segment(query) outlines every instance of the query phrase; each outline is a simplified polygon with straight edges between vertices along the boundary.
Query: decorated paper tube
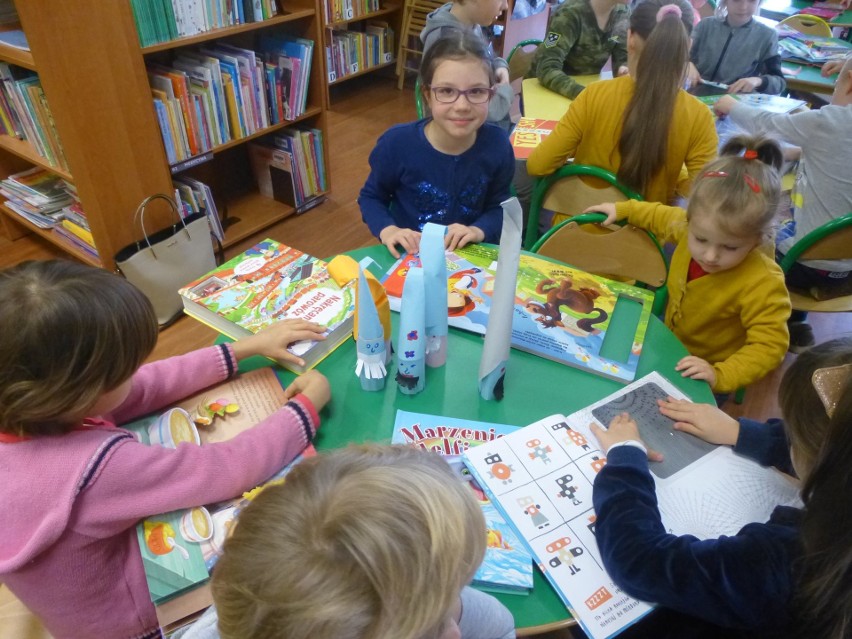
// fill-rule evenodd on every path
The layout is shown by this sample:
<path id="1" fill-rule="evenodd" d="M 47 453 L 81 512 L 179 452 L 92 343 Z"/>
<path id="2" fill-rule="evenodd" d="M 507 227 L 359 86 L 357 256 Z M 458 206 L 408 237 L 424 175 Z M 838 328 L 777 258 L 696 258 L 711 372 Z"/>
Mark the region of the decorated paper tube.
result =
<path id="1" fill-rule="evenodd" d="M 503 208 L 503 221 L 492 301 L 479 371 L 479 389 L 481 397 L 487 400 L 502 399 L 504 391 L 504 379 L 510 351 L 516 284 L 520 256 L 522 227 L 522 211 L 518 199 L 514 197 L 500 204 Z"/>
<path id="2" fill-rule="evenodd" d="M 423 229 L 420 244 L 420 256 L 424 273 L 426 330 L 426 366 L 439 367 L 446 363 L 448 322 L 447 303 L 447 270 L 444 244 L 447 227 L 442 225 L 427 223 Z"/>
<path id="3" fill-rule="evenodd" d="M 368 391 L 376 391 L 384 389 L 387 373 L 386 367 L 387 351 L 385 333 L 368 281 L 363 269 L 359 267 L 359 277 L 357 283 L 356 312 L 356 325 L 355 329 L 356 337 L 357 361 L 355 371 L 361 382 L 362 389 Z"/>
<path id="4" fill-rule="evenodd" d="M 396 377 L 400 391 L 406 394 L 416 394 L 425 388 L 425 297 L 423 268 L 413 266 L 408 273 L 404 284 L 399 323 L 399 334 L 397 340 L 398 371 Z"/>

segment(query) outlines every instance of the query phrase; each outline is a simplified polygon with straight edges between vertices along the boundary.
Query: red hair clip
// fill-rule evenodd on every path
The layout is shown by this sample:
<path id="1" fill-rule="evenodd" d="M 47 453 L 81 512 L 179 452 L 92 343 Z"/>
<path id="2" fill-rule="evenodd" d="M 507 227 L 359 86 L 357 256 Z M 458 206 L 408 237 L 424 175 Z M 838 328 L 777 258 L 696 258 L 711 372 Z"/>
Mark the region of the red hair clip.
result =
<path id="1" fill-rule="evenodd" d="M 747 160 L 752 160 L 757 159 L 758 155 L 756 151 L 752 149 L 748 149 L 743 152 L 742 157 Z"/>
<path id="2" fill-rule="evenodd" d="M 756 193 L 760 193 L 761 189 L 759 185 L 756 181 L 751 175 L 744 175 L 744 179 L 747 184 L 752 191 Z"/>

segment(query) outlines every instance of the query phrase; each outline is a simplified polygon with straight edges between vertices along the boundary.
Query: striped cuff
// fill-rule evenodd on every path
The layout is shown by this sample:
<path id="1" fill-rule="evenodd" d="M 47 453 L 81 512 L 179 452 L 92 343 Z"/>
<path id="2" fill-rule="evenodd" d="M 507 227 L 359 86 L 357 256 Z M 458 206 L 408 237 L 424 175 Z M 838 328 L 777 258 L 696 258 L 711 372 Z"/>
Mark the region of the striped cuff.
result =
<path id="1" fill-rule="evenodd" d="M 234 354 L 232 343 L 228 342 L 217 345 L 226 375 L 226 379 L 230 379 L 236 375 L 238 371 L 238 365 L 237 360 Z"/>
<path id="2" fill-rule="evenodd" d="M 286 405 L 297 415 L 304 432 L 305 440 L 306 445 L 312 442 L 315 436 L 320 420 L 319 416 L 312 402 L 305 395 L 300 393 L 290 400 Z"/>

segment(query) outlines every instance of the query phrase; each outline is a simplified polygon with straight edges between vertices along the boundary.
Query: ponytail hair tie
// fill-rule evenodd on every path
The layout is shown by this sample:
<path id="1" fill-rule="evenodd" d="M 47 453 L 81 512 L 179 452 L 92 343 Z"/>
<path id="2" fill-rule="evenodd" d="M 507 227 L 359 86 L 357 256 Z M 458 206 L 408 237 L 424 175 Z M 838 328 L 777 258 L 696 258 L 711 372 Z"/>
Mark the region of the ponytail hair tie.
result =
<path id="1" fill-rule="evenodd" d="M 747 160 L 753 160 L 758 158 L 757 151 L 752 149 L 747 149 L 742 151 L 741 156 L 742 157 Z"/>
<path id="2" fill-rule="evenodd" d="M 658 23 L 667 17 L 671 15 L 675 16 L 679 20 L 682 16 L 682 10 L 678 5 L 674 4 L 666 4 L 659 9 L 656 15 L 656 22 Z"/>

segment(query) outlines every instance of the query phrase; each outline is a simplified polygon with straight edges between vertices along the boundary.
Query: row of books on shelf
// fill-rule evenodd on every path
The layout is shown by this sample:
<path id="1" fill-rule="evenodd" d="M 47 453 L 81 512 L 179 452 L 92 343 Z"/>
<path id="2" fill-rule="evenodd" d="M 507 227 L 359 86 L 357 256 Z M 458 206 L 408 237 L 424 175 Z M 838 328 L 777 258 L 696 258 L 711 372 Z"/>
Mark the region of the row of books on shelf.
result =
<path id="1" fill-rule="evenodd" d="M 216 29 L 266 20 L 280 13 L 275 0 L 131 0 L 131 6 L 141 46 L 147 46 Z"/>
<path id="2" fill-rule="evenodd" d="M 780 53 L 783 59 L 808 64 L 820 65 L 831 60 L 843 60 L 852 50 L 852 45 L 842 40 L 831 38 L 824 38 L 796 32 L 780 39 L 778 44 Z"/>
<path id="3" fill-rule="evenodd" d="M 264 36 L 259 52 L 220 43 L 194 51 L 182 51 L 169 66 L 149 64 L 148 72 L 154 104 L 169 163 L 174 164 L 208 151 L 231 140 L 245 137 L 267 127 L 297 118 L 305 113 L 314 42 L 306 39 L 284 36 Z"/>
<path id="4" fill-rule="evenodd" d="M 360 17 L 377 11 L 381 8 L 379 0 L 323 0 L 323 8 L 327 24 L 342 22 L 359 18 Z"/>
<path id="5" fill-rule="evenodd" d="M 67 170 L 68 166 L 39 77 L 34 72 L 4 63 L 0 63 L 0 130 L 3 134 L 29 141 L 39 155 L 47 160 L 51 165 Z"/>
<path id="6" fill-rule="evenodd" d="M 284 130 L 279 134 L 263 142 L 249 144 L 249 157 L 260 195 L 291 205 L 299 214 L 315 206 L 324 200 L 327 187 L 327 179 L 323 146 L 322 131 L 318 129 L 303 129 L 293 128 Z"/>
<path id="7" fill-rule="evenodd" d="M 330 44 L 325 48 L 329 82 L 333 82 L 345 76 L 357 73 L 366 69 L 392 62 L 394 58 L 394 31 L 385 21 L 372 21 L 356 24 L 345 30 L 332 30 Z"/>

